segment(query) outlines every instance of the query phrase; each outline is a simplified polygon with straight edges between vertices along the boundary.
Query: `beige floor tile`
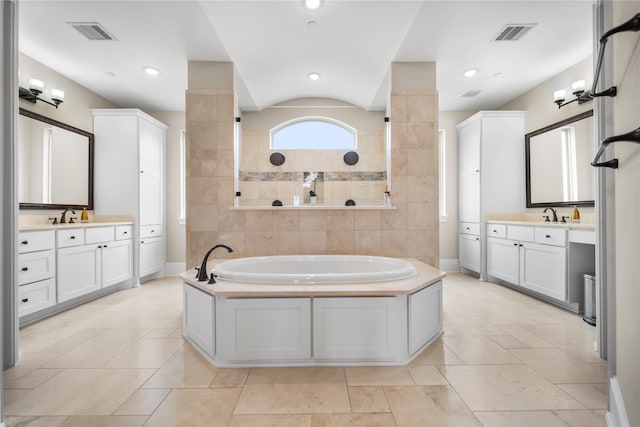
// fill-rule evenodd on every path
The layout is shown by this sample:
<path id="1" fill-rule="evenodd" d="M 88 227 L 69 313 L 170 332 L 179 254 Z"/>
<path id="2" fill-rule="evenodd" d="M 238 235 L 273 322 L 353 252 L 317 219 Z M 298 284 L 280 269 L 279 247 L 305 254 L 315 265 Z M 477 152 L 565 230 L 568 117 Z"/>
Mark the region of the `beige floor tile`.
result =
<path id="1" fill-rule="evenodd" d="M 523 362 L 493 341 L 488 337 L 448 337 L 443 337 L 444 343 L 466 364 L 522 364 Z"/>
<path id="2" fill-rule="evenodd" d="M 509 336 L 493 336 L 489 338 L 495 342 L 503 348 L 505 349 L 518 348 L 527 348 L 527 345 L 512 336 L 508 335 Z"/>
<path id="3" fill-rule="evenodd" d="M 208 388 L 211 382 L 216 374 L 217 370 L 211 363 L 198 353 L 190 352 L 176 352 L 142 387 L 155 389 L 162 388 Z"/>
<path id="4" fill-rule="evenodd" d="M 378 413 L 391 412 L 382 387 L 378 386 L 373 386 L 371 387 L 348 387 L 348 390 L 352 412 L 357 413 Z"/>
<path id="5" fill-rule="evenodd" d="M 605 411 L 601 410 L 586 410 L 584 411 L 555 411 L 555 414 L 566 423 L 569 427 L 606 427 L 605 415 Z"/>
<path id="6" fill-rule="evenodd" d="M 231 419 L 227 427 L 311 427 L 312 423 L 312 415 L 232 415 Z"/>
<path id="7" fill-rule="evenodd" d="M 68 418 L 59 425 L 61 427 L 136 427 L 142 427 L 148 417 L 146 416 L 73 416 Z"/>
<path id="8" fill-rule="evenodd" d="M 555 346 L 541 337 L 531 332 L 520 325 L 502 325 L 501 328 L 511 336 L 515 338 L 519 341 L 525 344 L 526 348 L 551 348 Z"/>
<path id="9" fill-rule="evenodd" d="M 20 358 L 15 366 L 3 372 L 3 379 L 5 383 L 20 377 L 38 368 L 44 367 L 47 363 L 61 355 L 61 353 L 26 353 L 21 351 Z"/>
<path id="10" fill-rule="evenodd" d="M 6 427 L 58 427 L 68 417 L 53 417 L 49 416 L 39 417 L 35 416 L 27 417 L 14 417 L 10 416 L 5 418 Z"/>
<path id="11" fill-rule="evenodd" d="M 591 366 L 574 357 L 571 356 L 559 349 L 513 349 L 509 352 L 530 366 L 549 380 L 555 383 L 566 383 L 570 384 L 579 383 L 602 383 L 606 382 L 606 376 Z"/>
<path id="12" fill-rule="evenodd" d="M 291 368 L 252 368 L 245 384 L 272 384 L 276 383 L 280 384 L 295 383 L 309 384 L 312 383 L 345 383 L 345 375 L 344 368 L 340 367 L 295 367 Z"/>
<path id="13" fill-rule="evenodd" d="M 391 414 L 331 414 L 327 415 L 313 415 L 312 420 L 312 426 L 315 427 L 396 427 L 395 420 Z"/>
<path id="14" fill-rule="evenodd" d="M 558 384 L 559 387 L 577 400 L 588 409 L 607 409 L 608 399 L 606 392 L 590 384 Z M 598 384 L 595 386 L 607 386 L 604 384 Z"/>
<path id="15" fill-rule="evenodd" d="M 551 411 L 510 411 L 508 412 L 474 412 L 475 416 L 479 419 L 483 427 L 566 427 L 566 424 L 561 420 Z"/>
<path id="16" fill-rule="evenodd" d="M 413 359 L 410 365 L 460 365 L 464 364 L 455 354 L 450 348 L 446 346 L 440 337 Z"/>
<path id="17" fill-rule="evenodd" d="M 164 400 L 171 390 L 169 389 L 137 389 L 114 413 L 114 415 L 151 415 L 162 401 Z"/>
<path id="18" fill-rule="evenodd" d="M 176 389 L 171 392 L 145 424 L 145 427 L 209 427 L 226 426 L 230 419 L 241 389 Z"/>
<path id="19" fill-rule="evenodd" d="M 61 337 L 59 331 L 49 333 L 34 335 L 22 335 L 20 341 L 20 350 L 26 353 L 63 353 L 68 351 L 99 334 L 102 330 L 90 328 L 91 329 L 76 329 L 71 335 L 65 336 L 65 333 Z"/>
<path id="20" fill-rule="evenodd" d="M 433 426 L 444 427 L 479 427 L 480 424 L 466 406 L 462 400 L 451 387 L 443 386 L 392 386 L 384 388 L 394 419 L 399 427 Z"/>
<path id="21" fill-rule="evenodd" d="M 218 369 L 215 376 L 212 381 L 209 387 L 214 388 L 226 388 L 243 387 L 250 372 L 250 368 L 225 368 L 223 369 Z"/>
<path id="22" fill-rule="evenodd" d="M 350 386 L 367 386 L 400 385 L 414 385 L 414 382 L 406 366 L 379 367 L 373 366 L 371 367 L 349 367 L 345 368 L 347 383 Z"/>
<path id="23" fill-rule="evenodd" d="M 176 336 L 176 331 L 180 331 L 181 333 L 181 328 L 174 328 L 176 329 L 168 328 L 164 328 L 162 329 L 154 329 L 146 335 L 145 334 L 145 338 L 180 338 L 181 335 Z"/>
<path id="24" fill-rule="evenodd" d="M 108 362 L 136 342 L 139 338 L 134 330 L 116 335 L 109 332 L 104 332 L 86 341 L 46 364 L 45 366 L 51 368 L 101 368 Z"/>
<path id="25" fill-rule="evenodd" d="M 182 344 L 182 340 L 176 339 L 141 339 L 132 345 L 108 362 L 104 368 L 159 368 L 175 353 Z"/>
<path id="26" fill-rule="evenodd" d="M 110 415 L 139 387 L 149 378 L 153 371 L 149 369 L 69 369 L 62 372 L 48 381 L 5 406 L 5 414 L 10 415 Z"/>
<path id="27" fill-rule="evenodd" d="M 416 385 L 450 385 L 441 373 L 436 367 L 432 366 L 426 366 L 415 365 L 411 366 L 408 366 L 408 370 Z"/>
<path id="28" fill-rule="evenodd" d="M 471 366 L 451 366 L 442 368 L 445 376 L 472 411 L 540 410 L 561 409 L 583 409 L 582 405 L 570 396 L 529 367 L 524 365 L 475 365 Z"/>
<path id="29" fill-rule="evenodd" d="M 32 389 L 40 385 L 61 372 L 61 369 L 34 369 L 28 373 L 17 378 L 5 382 L 4 387 L 11 389 Z"/>
<path id="30" fill-rule="evenodd" d="M 351 411 L 347 387 L 343 384 L 246 384 L 243 389 L 233 414 L 302 414 L 325 413 L 347 413 Z"/>

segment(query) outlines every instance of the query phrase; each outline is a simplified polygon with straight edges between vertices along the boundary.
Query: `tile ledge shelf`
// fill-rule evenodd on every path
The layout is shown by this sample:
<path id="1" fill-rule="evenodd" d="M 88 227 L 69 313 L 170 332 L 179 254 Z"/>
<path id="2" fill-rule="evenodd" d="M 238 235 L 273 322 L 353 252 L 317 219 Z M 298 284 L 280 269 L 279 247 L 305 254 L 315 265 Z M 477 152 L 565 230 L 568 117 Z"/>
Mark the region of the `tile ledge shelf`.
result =
<path id="1" fill-rule="evenodd" d="M 393 210 L 397 209 L 396 206 L 369 205 L 365 206 L 350 206 L 328 205 L 308 205 L 294 206 L 291 205 L 287 206 L 246 206 L 230 207 L 229 210 L 244 211 L 255 211 L 278 210 Z"/>

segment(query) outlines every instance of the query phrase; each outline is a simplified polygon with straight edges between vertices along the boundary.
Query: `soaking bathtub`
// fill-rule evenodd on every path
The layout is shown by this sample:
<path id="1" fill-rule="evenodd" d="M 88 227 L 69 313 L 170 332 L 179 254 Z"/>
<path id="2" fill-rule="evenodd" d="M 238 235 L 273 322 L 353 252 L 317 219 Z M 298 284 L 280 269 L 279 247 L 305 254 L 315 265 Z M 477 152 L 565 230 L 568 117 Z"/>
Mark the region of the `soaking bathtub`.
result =
<path id="1" fill-rule="evenodd" d="M 347 255 L 307 255 L 239 258 L 225 261 L 211 261 L 207 270 L 214 273 L 217 283 L 197 282 L 195 269 L 183 273 L 183 336 L 213 364 L 220 367 L 363 365 L 402 365 L 407 363 L 442 333 L 442 280 L 444 273 L 415 259 Z"/>

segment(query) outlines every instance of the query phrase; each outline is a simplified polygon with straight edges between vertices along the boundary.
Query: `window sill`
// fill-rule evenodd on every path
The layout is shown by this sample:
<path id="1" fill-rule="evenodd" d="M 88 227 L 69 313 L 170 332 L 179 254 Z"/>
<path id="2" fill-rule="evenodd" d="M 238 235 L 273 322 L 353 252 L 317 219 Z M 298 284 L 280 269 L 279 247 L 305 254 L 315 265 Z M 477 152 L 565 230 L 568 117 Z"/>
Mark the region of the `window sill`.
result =
<path id="1" fill-rule="evenodd" d="M 287 206 L 246 206 L 230 207 L 229 210 L 245 211 L 290 210 L 395 210 L 397 206 L 385 206 L 381 205 L 369 206 L 346 206 L 312 205 L 307 205 L 295 206 L 289 205 Z"/>

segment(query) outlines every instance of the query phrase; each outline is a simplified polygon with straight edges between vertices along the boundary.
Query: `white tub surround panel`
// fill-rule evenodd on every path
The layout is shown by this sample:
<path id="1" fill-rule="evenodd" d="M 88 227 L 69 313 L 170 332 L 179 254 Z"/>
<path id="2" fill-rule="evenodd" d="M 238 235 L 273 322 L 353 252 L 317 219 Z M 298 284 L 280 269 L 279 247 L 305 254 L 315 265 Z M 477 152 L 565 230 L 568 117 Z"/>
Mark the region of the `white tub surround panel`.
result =
<path id="1" fill-rule="evenodd" d="M 516 288 L 562 306 L 576 312 L 582 312 L 584 305 L 584 292 L 583 273 L 593 274 L 595 270 L 595 233 L 592 225 L 542 222 L 496 221 L 488 221 L 486 226 L 487 242 L 487 274 L 490 281 L 502 281 Z"/>
<path id="2" fill-rule="evenodd" d="M 411 258 L 418 274 L 413 277 L 394 281 L 358 283 L 268 284 L 230 282 L 221 280 L 212 285 L 195 280 L 195 269 L 181 274 L 184 284 L 184 312 L 183 335 L 206 357 L 217 366 L 235 367 L 244 366 L 376 365 L 400 365 L 408 363 L 420 351 L 442 333 L 442 280 L 444 273 Z M 207 268 L 213 268 L 218 262 L 213 261 Z"/>
<path id="3" fill-rule="evenodd" d="M 132 223 L 103 223 L 77 224 L 51 225 L 40 224 L 22 227 L 19 232 L 19 314 L 21 324 L 26 324 L 119 289 L 130 287 L 133 273 Z"/>
<path id="4" fill-rule="evenodd" d="M 478 274 L 482 280 L 486 279 L 485 223 L 484 218 L 487 213 L 501 213 L 516 212 L 523 209 L 524 169 L 524 146 L 522 142 L 524 135 L 524 111 L 481 111 L 457 125 L 459 149 L 459 259 L 461 270 Z"/>

